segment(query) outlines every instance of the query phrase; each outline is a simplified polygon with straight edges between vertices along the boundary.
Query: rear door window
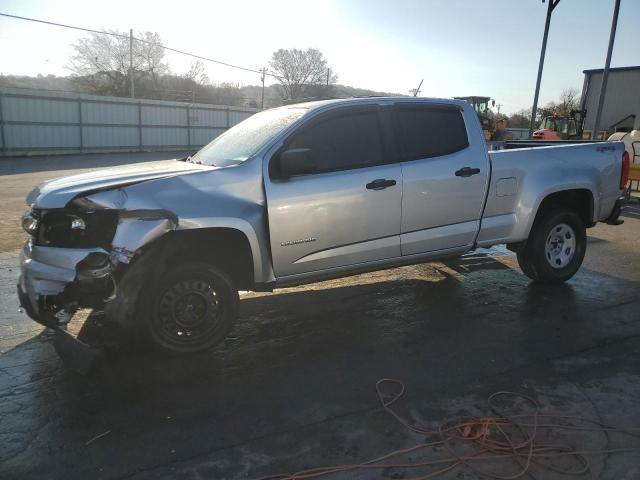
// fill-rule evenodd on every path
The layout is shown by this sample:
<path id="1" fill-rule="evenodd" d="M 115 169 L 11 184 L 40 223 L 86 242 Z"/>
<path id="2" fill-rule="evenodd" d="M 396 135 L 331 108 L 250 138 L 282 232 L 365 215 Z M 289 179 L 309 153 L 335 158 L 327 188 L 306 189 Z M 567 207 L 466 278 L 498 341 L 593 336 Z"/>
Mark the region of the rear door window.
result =
<path id="1" fill-rule="evenodd" d="M 421 105 L 396 105 L 395 112 L 397 136 L 399 140 L 402 160 L 415 160 L 436 157 L 451 154 L 467 148 L 469 144 L 466 129 L 461 111 L 456 108 Z"/>

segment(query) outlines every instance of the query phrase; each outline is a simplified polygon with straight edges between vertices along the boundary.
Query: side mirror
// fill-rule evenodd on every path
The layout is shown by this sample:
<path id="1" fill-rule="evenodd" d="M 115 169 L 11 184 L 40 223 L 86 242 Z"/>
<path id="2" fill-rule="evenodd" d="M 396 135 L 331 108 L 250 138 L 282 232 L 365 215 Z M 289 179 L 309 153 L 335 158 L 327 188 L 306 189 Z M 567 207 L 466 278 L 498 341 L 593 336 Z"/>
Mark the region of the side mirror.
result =
<path id="1" fill-rule="evenodd" d="M 296 148 L 287 150 L 281 153 L 278 160 L 279 172 L 282 177 L 288 177 L 313 173 L 317 170 L 311 155 L 311 149 L 307 148 Z"/>

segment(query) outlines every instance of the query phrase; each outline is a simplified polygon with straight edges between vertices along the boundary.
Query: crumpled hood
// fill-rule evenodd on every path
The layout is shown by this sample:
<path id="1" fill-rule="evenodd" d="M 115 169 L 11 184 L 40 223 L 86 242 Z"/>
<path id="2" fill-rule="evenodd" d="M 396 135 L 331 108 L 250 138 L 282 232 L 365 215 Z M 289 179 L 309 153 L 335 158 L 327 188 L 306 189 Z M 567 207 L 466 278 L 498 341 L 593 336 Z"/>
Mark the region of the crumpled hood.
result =
<path id="1" fill-rule="evenodd" d="M 81 194 L 86 194 L 95 191 L 113 188 L 177 175 L 205 170 L 210 170 L 214 167 L 173 160 L 127 165 L 58 178 L 44 183 L 30 192 L 26 199 L 26 203 L 37 208 L 61 208 L 74 198 Z"/>

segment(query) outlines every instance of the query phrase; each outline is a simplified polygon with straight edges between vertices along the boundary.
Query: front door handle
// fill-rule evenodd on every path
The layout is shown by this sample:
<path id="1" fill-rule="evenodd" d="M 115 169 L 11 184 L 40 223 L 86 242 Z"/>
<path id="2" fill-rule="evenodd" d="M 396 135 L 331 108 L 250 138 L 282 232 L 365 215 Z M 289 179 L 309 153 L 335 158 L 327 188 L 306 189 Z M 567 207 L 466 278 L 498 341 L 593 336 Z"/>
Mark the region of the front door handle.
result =
<path id="1" fill-rule="evenodd" d="M 465 167 L 460 169 L 455 172 L 455 175 L 461 177 L 469 177 L 473 175 L 478 174 L 480 173 L 480 169 L 478 168 Z"/>
<path id="2" fill-rule="evenodd" d="M 366 184 L 366 188 L 372 190 L 381 190 L 396 185 L 396 180 L 386 179 L 376 179 Z"/>

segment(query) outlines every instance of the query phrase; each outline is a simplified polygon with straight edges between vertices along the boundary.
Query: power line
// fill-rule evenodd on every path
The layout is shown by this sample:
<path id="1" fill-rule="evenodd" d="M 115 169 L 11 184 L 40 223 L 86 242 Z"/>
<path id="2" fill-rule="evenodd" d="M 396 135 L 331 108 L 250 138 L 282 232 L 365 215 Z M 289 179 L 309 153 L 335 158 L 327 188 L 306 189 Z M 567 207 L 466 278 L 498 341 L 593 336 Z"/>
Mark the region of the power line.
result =
<path id="1" fill-rule="evenodd" d="M 9 18 L 39 23 L 72 29 L 94 33 L 110 35 L 123 38 L 128 38 L 128 35 L 118 34 L 114 32 L 110 32 L 100 31 L 92 29 L 80 27 L 64 24 L 48 21 L 26 17 L 25 17 L 3 13 L 0 13 L 0 16 L 8 17 Z"/>
<path id="2" fill-rule="evenodd" d="M 217 64 L 262 75 L 267 75 L 276 78 L 280 78 L 272 73 L 261 70 L 254 69 L 233 64 L 195 54 L 182 50 L 166 46 L 162 44 L 153 42 L 139 38 L 133 37 L 134 40 L 153 46 L 157 46 L 169 51 Z M 129 39 L 129 35 L 120 34 L 115 32 L 102 31 L 44 20 L 2 13 L 0 11 L 0 16 L 14 19 L 39 23 L 66 28 L 93 33 L 113 36 L 125 39 Z"/>
<path id="3" fill-rule="evenodd" d="M 164 45 L 140 39 L 134 37 L 134 40 L 164 48 L 166 50 L 181 54 L 195 58 L 207 61 L 225 66 L 242 70 L 262 75 L 264 73 L 260 70 L 258 70 L 240 66 L 224 62 L 184 51 L 165 46 Z M 276 76 L 268 72 L 267 71 L 265 75 Z"/>

